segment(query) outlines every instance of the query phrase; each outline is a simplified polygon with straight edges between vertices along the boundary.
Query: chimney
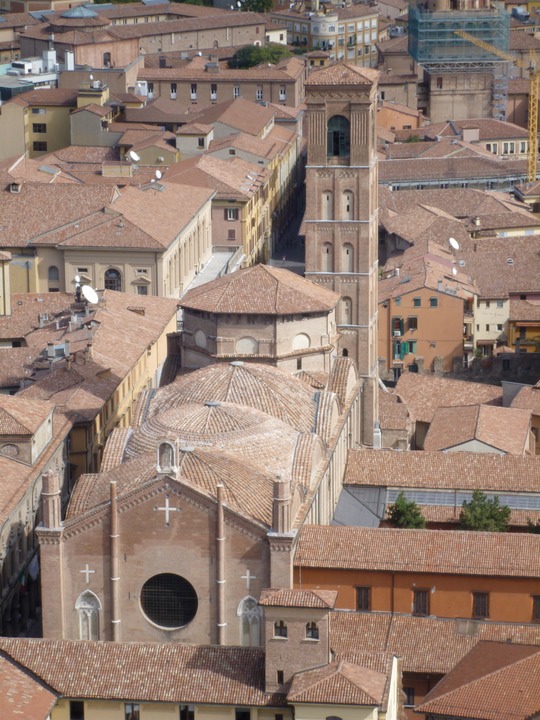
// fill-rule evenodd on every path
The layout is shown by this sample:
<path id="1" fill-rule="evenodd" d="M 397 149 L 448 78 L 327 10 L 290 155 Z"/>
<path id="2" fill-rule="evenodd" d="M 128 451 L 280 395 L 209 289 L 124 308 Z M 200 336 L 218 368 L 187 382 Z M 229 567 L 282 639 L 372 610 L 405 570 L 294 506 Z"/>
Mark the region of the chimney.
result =
<path id="1" fill-rule="evenodd" d="M 93 358 L 93 344 L 90 340 L 87 344 L 87 348 L 86 352 L 88 360 Z"/>

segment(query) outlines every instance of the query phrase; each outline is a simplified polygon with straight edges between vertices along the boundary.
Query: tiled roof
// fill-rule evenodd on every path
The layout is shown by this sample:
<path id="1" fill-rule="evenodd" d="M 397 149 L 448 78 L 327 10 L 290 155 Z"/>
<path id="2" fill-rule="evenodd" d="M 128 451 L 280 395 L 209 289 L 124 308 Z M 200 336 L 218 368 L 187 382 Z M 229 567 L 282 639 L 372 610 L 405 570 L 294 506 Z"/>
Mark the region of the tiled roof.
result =
<path id="1" fill-rule="evenodd" d="M 0 484 L 0 524 L 4 524 L 14 511 L 33 485 L 40 474 L 47 466 L 54 454 L 65 440 L 72 427 L 72 421 L 59 411 L 53 414 L 52 440 L 42 452 L 32 466 L 5 455 L 0 455 L 0 476 L 3 480 Z"/>
<path id="2" fill-rule="evenodd" d="M 533 624 L 502 623 L 461 619 L 447 619 L 386 613 L 364 613 L 335 611 L 330 613 L 330 645 L 337 658 L 355 662 L 357 653 L 374 652 L 389 652 L 403 658 L 403 671 L 434 674 L 444 674 L 450 671 L 479 640 L 494 640 L 512 643 L 526 643 L 540 645 L 540 626 Z"/>
<path id="3" fill-rule="evenodd" d="M 284 315 L 328 312 L 336 306 L 339 299 L 338 294 L 319 287 L 295 274 L 285 269 L 264 265 L 256 265 L 222 277 L 190 291 L 183 297 L 180 304 L 184 308 L 208 312 L 228 314 L 265 315 Z"/>
<path id="4" fill-rule="evenodd" d="M 48 720 L 51 711 L 57 700 L 57 695 L 47 687 L 31 673 L 22 668 L 5 655 L 0 652 L 0 716 L 5 720 Z"/>
<path id="5" fill-rule="evenodd" d="M 313 70 L 305 81 L 306 86 L 347 85 L 371 85 L 376 84 L 379 76 L 378 71 L 370 68 L 342 63 L 337 63 L 328 67 L 317 70 Z"/>
<path id="6" fill-rule="evenodd" d="M 380 451 L 368 450 L 349 450 L 348 461 L 343 484 L 398 488 L 418 488 L 480 490 L 487 492 L 524 492 L 537 493 L 540 486 L 540 457 L 463 452 L 451 453 L 416 451 L 400 452 L 386 450 Z"/>
<path id="7" fill-rule="evenodd" d="M 70 332 L 66 319 L 56 330 L 54 318 L 49 318 L 46 327 L 35 330 L 26 337 L 28 345 L 27 352 L 35 357 L 41 354 L 48 341 L 62 344 L 70 340 L 70 353 L 81 354 L 69 370 L 63 361 L 54 365 L 51 372 L 46 371 L 43 377 L 36 376 L 34 384 L 24 389 L 20 395 L 28 399 L 51 400 L 57 405 L 63 405 L 81 420 L 94 418 L 117 386 L 136 363 L 149 345 L 155 342 L 175 316 L 177 305 L 176 300 L 147 296 L 137 298 L 137 305 L 144 308 L 144 315 L 132 311 L 133 295 L 105 290 L 94 313 L 84 317 L 85 323 L 96 322 L 92 329 L 78 327 Z M 64 310 L 70 313 L 72 297 L 62 293 L 50 293 L 64 300 Z M 90 339 L 93 344 L 93 359 L 84 357 L 84 352 Z M 47 312 L 46 306 L 38 311 L 30 304 L 37 318 L 37 312 Z"/>
<path id="8" fill-rule="evenodd" d="M 258 409 L 279 419 L 301 432 L 312 432 L 315 424 L 315 404 L 312 388 L 283 370 L 273 366 L 239 362 L 214 364 L 178 378 L 171 384 L 157 391 L 150 408 L 150 416 L 187 403 L 202 403 L 210 401 L 228 402 Z"/>
<path id="9" fill-rule="evenodd" d="M 165 68 L 143 68 L 139 70 L 138 78 L 150 81 L 178 81 L 182 82 L 219 80 L 255 82 L 259 80 L 282 82 L 292 82 L 304 72 L 304 61 L 296 56 L 281 61 L 274 65 L 270 65 L 266 63 L 247 69 L 229 68 L 226 63 L 220 63 L 218 72 L 214 74 L 209 74 L 205 66 L 209 59 L 197 56 L 186 62 L 181 67 Z M 248 13 L 237 13 L 234 18 L 242 17 Z M 122 31 L 132 27 L 143 27 L 140 25 L 136 26 L 123 26 Z M 224 24 L 220 20 L 219 27 Z"/>
<path id="10" fill-rule="evenodd" d="M 383 699 L 388 678 L 384 674 L 343 661 L 330 663 L 324 667 L 299 673 L 294 676 L 287 698 L 290 703 L 316 703 L 363 706 L 368 705 L 382 705 Z"/>
<path id="11" fill-rule="evenodd" d="M 481 238 L 467 243 L 463 243 L 456 255 L 457 260 L 464 263 L 463 270 L 474 277 L 479 289 L 481 296 L 488 298 L 507 298 L 511 292 L 535 292 L 538 288 L 538 278 L 540 274 L 540 235 L 527 235 L 517 237 Z"/>
<path id="12" fill-rule="evenodd" d="M 182 446 L 190 446 L 219 449 L 255 463 L 267 472 L 285 477 L 290 474 L 290 466 L 298 439 L 298 431 L 277 418 L 256 409 L 229 403 L 210 401 L 206 403 L 182 404 L 155 414 L 131 433 L 125 449 L 126 459 L 152 452 L 155 457 L 160 439 L 165 438 L 180 442 Z"/>
<path id="13" fill-rule="evenodd" d="M 31 106 L 71 106 L 75 108 L 77 104 L 77 100 L 78 90 L 61 88 L 50 88 L 44 89 L 28 91 L 16 97 L 22 103 Z"/>
<path id="14" fill-rule="evenodd" d="M 468 406 L 442 407 L 436 410 L 424 442 L 424 450 L 431 451 L 451 449 L 475 440 L 492 447 L 494 452 L 500 451 L 520 455 L 528 450 L 531 414 L 529 410 L 483 405 L 466 405 Z"/>
<path id="15" fill-rule="evenodd" d="M 0 394 L 0 435 L 30 435 L 35 433 L 55 407 L 44 402 L 38 401 L 25 400 L 12 396 Z"/>
<path id="16" fill-rule="evenodd" d="M 416 373 L 403 373 L 399 378 L 396 388 L 396 392 L 407 406 L 412 417 L 417 421 L 430 423 L 438 407 L 460 406 L 468 404 L 479 404 L 502 405 L 503 392 L 501 387 L 487 384 L 420 375 Z"/>
<path id="17" fill-rule="evenodd" d="M 36 25 L 41 22 L 35 18 L 31 14 L 24 12 L 9 12 L 1 15 L 2 19 L 0 26 L 3 29 L 11 27 L 12 28 L 23 28 L 26 26 Z"/>
<path id="18" fill-rule="evenodd" d="M 397 394 L 393 392 L 379 392 L 379 419 L 381 430 L 407 430 L 411 428 L 411 422 L 407 406 L 402 402 Z"/>
<path id="19" fill-rule="evenodd" d="M 540 648 L 536 645 L 520 645 L 503 642 L 490 642 L 480 641 L 435 687 L 416 709 L 432 716 L 448 716 L 482 720 L 499 720 L 502 711 L 509 720 L 527 720 L 538 715 L 540 711 Z"/>
<path id="20" fill-rule="evenodd" d="M 461 180 L 478 180 L 478 178 L 493 178 L 526 175 L 526 160 L 501 160 L 494 157 L 479 157 L 419 158 L 421 159 L 385 160 L 379 163 L 379 178 L 381 183 L 416 181 L 431 182 L 446 181 L 450 178 L 454 181 Z"/>
<path id="21" fill-rule="evenodd" d="M 214 105 L 198 113 L 194 122 L 200 123 L 212 126 L 217 123 L 223 124 L 239 131 L 259 136 L 271 121 L 275 114 L 275 110 L 270 107 L 262 106 L 244 98 L 238 97 L 225 102 Z"/>
<path id="22" fill-rule="evenodd" d="M 54 690 L 66 698 L 124 700 L 158 702 L 267 707 L 285 705 L 285 696 L 266 694 L 264 690 L 264 652 L 261 648 L 189 645 L 174 643 L 111 642 L 0 638 L 0 650 L 49 685 Z"/>
<path id="23" fill-rule="evenodd" d="M 494 533 L 451 530 L 411 530 L 311 525 L 302 527 L 294 560 L 295 568 L 308 567 L 359 570 L 376 570 L 392 572 L 435 573 L 465 575 L 515 577 L 540 577 L 540 569 L 536 560 L 540 549 L 540 538 L 534 534 L 520 533 Z"/>
<path id="24" fill-rule="evenodd" d="M 469 128 L 475 128 L 479 130 L 479 141 L 521 138 L 525 138 L 529 135 L 527 129 L 512 123 L 489 118 L 444 121 L 412 130 L 395 131 L 399 139 L 404 140 L 412 135 L 424 138 L 450 137 L 457 138 L 462 137 L 463 130 Z M 513 37 L 517 33 L 512 33 Z"/>
<path id="25" fill-rule="evenodd" d="M 540 389 L 537 385 L 536 387 L 523 387 L 517 394 L 512 401 L 511 407 L 516 408 L 528 409 L 532 411 L 533 415 L 540 416 Z"/>
<path id="26" fill-rule="evenodd" d="M 521 321 L 540 322 L 540 301 L 531 299 L 524 300 L 511 296 L 510 300 L 509 321 Z"/>
<path id="27" fill-rule="evenodd" d="M 270 589 L 262 591 L 259 602 L 261 606 L 281 607 L 312 608 L 326 609 L 333 609 L 337 598 L 337 591 L 333 590 L 305 590 L 283 589 Z"/>
<path id="28" fill-rule="evenodd" d="M 428 523 L 437 524 L 442 523 L 445 525 L 456 525 L 460 523 L 461 506 L 457 505 L 450 506 L 446 505 L 426 505 L 422 504 L 421 509 L 422 514 Z M 534 522 L 540 521 L 540 510 L 521 510 L 511 509 L 509 520 L 509 525 L 514 528 L 521 527 L 528 527 L 529 521 Z"/>

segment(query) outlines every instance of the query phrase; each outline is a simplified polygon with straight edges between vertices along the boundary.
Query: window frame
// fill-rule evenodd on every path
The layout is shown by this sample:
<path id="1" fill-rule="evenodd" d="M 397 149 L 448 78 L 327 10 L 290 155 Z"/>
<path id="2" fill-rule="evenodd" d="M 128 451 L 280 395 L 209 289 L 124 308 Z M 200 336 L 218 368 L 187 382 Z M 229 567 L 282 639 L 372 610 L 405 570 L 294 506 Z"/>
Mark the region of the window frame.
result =
<path id="1" fill-rule="evenodd" d="M 472 618 L 483 620 L 489 618 L 489 593 L 484 591 L 472 591 L 472 610 L 471 612 Z M 481 611 L 485 609 L 485 613 Z"/>
<path id="2" fill-rule="evenodd" d="M 124 702 L 124 720 L 140 720 L 140 704 L 133 702 Z"/>
<path id="3" fill-rule="evenodd" d="M 320 639 L 319 625 L 314 621 L 306 623 L 305 634 L 305 639 L 317 641 Z"/>
<path id="4" fill-rule="evenodd" d="M 430 616 L 430 589 L 422 588 L 414 588 L 413 591 L 412 614 L 415 616 L 426 617 Z"/>
<path id="5" fill-rule="evenodd" d="M 372 612 L 372 590 L 371 586 L 355 586 L 356 600 L 356 611 L 361 612 Z"/>
<path id="6" fill-rule="evenodd" d="M 273 637 L 279 639 L 288 639 L 288 628 L 286 623 L 282 620 L 277 620 L 274 622 L 273 633 Z"/>

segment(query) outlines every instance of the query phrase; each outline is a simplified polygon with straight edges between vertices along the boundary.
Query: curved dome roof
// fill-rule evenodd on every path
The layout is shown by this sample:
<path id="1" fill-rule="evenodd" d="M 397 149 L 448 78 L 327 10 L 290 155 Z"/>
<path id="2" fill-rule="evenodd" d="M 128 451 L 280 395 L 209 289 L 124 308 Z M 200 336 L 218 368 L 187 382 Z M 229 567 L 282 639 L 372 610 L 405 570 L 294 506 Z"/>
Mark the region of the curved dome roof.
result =
<path id="1" fill-rule="evenodd" d="M 163 412 L 167 408 L 177 407 L 187 403 L 201 403 L 214 400 L 232 403 L 257 409 L 280 420 L 301 432 L 314 432 L 316 408 L 313 389 L 303 382 L 284 371 L 272 366 L 235 361 L 230 363 L 222 363 L 214 364 L 178 378 L 175 382 L 160 389 L 152 400 L 149 412 L 152 415 Z"/>
<path id="2" fill-rule="evenodd" d="M 228 507 L 250 516 L 270 527 L 272 519 L 273 478 L 243 459 L 241 461 L 220 450 L 205 448 L 188 448 L 180 451 L 177 459 L 178 469 L 176 480 L 179 484 L 191 485 L 210 497 L 215 497 L 217 484 L 223 484 L 224 499 Z M 83 513 L 109 501 L 110 483 L 114 479 L 117 484 L 117 494 L 120 504 L 122 496 L 129 494 L 156 477 L 156 454 L 152 451 L 103 474 L 82 476 L 76 485 L 72 495 L 67 514 L 67 521 L 74 519 Z"/>
<path id="3" fill-rule="evenodd" d="M 145 423 L 131 433 L 127 442 L 124 453 L 126 460 L 152 451 L 155 453 L 161 440 L 165 439 L 178 440 L 182 446 L 211 447 L 228 451 L 244 458 L 255 458 L 258 465 L 273 474 L 289 475 L 299 434 L 295 429 L 276 418 L 253 408 L 215 401 L 211 401 L 203 404 L 190 403 L 167 409 L 150 417 Z"/>
<path id="4" fill-rule="evenodd" d="M 81 18 L 94 18 L 98 17 L 98 13 L 86 7 L 80 5 L 69 9 L 61 13 L 60 17 L 65 18 L 70 18 L 74 19 Z"/>

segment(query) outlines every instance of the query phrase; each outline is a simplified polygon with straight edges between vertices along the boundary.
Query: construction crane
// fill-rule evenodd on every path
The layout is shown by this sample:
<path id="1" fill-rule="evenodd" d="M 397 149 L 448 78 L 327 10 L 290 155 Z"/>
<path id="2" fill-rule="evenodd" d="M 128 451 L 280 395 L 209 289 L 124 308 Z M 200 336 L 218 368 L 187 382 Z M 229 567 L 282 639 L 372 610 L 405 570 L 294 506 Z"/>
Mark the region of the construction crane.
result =
<path id="1" fill-rule="evenodd" d="M 538 121 L 538 85 L 539 71 L 537 65 L 537 60 L 534 50 L 530 50 L 530 59 L 529 63 L 493 45 L 479 39 L 463 30 L 455 30 L 454 34 L 491 53 L 496 56 L 509 62 L 522 69 L 528 70 L 529 74 L 528 126 L 528 156 L 527 179 L 529 183 L 536 182 L 537 169 Z"/>

